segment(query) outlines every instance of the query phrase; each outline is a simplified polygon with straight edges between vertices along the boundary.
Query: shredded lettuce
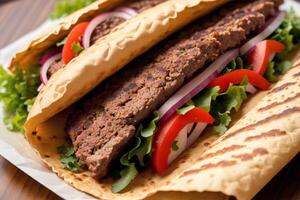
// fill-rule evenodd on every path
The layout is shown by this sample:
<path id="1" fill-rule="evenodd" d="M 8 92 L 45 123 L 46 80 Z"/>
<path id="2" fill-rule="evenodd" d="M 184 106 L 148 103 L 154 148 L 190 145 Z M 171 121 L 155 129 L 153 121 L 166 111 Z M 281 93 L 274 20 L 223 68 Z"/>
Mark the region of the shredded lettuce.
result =
<path id="1" fill-rule="evenodd" d="M 131 181 L 136 177 L 138 173 L 137 168 L 138 166 L 145 167 L 146 165 L 145 161 L 146 157 L 151 155 L 152 149 L 152 143 L 154 134 L 157 128 L 157 123 L 159 119 L 158 114 L 155 112 L 153 118 L 145 126 L 141 124 L 135 136 L 135 144 L 132 149 L 131 149 L 120 158 L 120 163 L 123 167 L 119 173 L 119 178 L 112 186 L 112 192 L 119 192 L 126 188 Z"/>
<path id="2" fill-rule="evenodd" d="M 13 75 L 0 66 L 0 100 L 3 104 L 4 114 L 4 122 L 8 129 L 12 131 L 18 131 L 24 133 L 24 129 L 23 126 L 30 110 L 38 93 L 37 90 L 39 83 L 40 85 L 39 71 L 39 67 L 33 67 L 28 70 L 21 70 L 17 68 L 15 73 Z"/>
<path id="3" fill-rule="evenodd" d="M 300 17 L 296 15 L 295 11 L 291 10 L 288 14 L 288 15 L 278 29 L 271 35 L 270 39 L 272 39 L 278 41 L 282 43 L 286 46 L 286 50 L 283 52 L 277 55 L 276 58 L 282 61 L 285 57 L 289 53 L 296 48 L 296 47 L 300 42 Z"/>
<path id="4" fill-rule="evenodd" d="M 191 110 L 196 107 L 194 102 L 195 101 L 191 100 L 189 101 L 181 108 L 177 109 L 177 111 L 176 111 L 178 115 L 184 115 Z"/>
<path id="5" fill-rule="evenodd" d="M 176 140 L 172 143 L 172 149 L 173 151 L 177 151 L 179 148 L 177 143 L 179 142 Z"/>
<path id="6" fill-rule="evenodd" d="M 275 62 L 270 62 L 268 65 L 267 69 L 264 75 L 264 76 L 268 81 L 272 82 L 276 82 L 278 79 L 278 78 L 275 74 L 276 70 L 275 72 Z"/>
<path id="7" fill-rule="evenodd" d="M 75 55 L 79 55 L 84 49 L 80 43 L 78 41 L 76 44 L 75 42 L 72 46 L 72 51 L 73 51 Z"/>
<path id="8" fill-rule="evenodd" d="M 300 17 L 296 15 L 294 10 L 291 10 L 288 15 L 278 29 L 271 35 L 270 39 L 272 39 L 278 41 L 282 43 L 286 46 L 286 49 L 281 53 L 276 55 L 275 59 L 270 63 L 269 64 L 267 70 L 264 75 L 266 79 L 267 79 L 271 82 L 274 82 L 278 80 L 278 76 L 284 74 L 292 67 L 292 63 L 288 61 L 285 60 L 285 57 L 295 49 L 300 42 Z"/>
<path id="9" fill-rule="evenodd" d="M 228 88 L 226 92 L 222 93 L 219 93 L 220 88 L 217 86 L 209 89 L 205 89 L 192 99 L 193 105 L 195 107 L 200 107 L 211 113 L 215 120 L 214 127 L 215 131 L 222 134 L 226 131 L 231 121 L 230 114 L 234 111 L 238 111 L 240 108 L 243 102 L 247 97 L 246 90 L 246 86 L 248 82 L 246 78 L 245 78 L 240 85 L 232 85 Z M 187 105 L 183 110 L 187 110 Z"/>
<path id="10" fill-rule="evenodd" d="M 62 1 L 58 1 L 55 5 L 55 9 L 54 12 L 51 13 L 49 17 L 52 19 L 58 19 L 62 17 L 66 16 L 96 1 L 97 0 L 60 0 Z"/>
<path id="11" fill-rule="evenodd" d="M 223 113 L 218 112 L 216 116 L 215 117 L 216 120 L 218 125 L 216 125 L 215 124 L 214 129 L 217 133 L 222 134 L 226 132 L 231 121 L 232 121 L 230 115 L 230 111 L 227 111 Z"/>
<path id="12" fill-rule="evenodd" d="M 59 47 L 63 47 L 65 45 L 67 38 L 66 36 L 64 39 L 59 42 L 56 43 L 56 46 Z"/>
<path id="13" fill-rule="evenodd" d="M 60 160 L 64 167 L 64 168 L 69 170 L 73 172 L 79 172 L 80 170 L 80 164 L 79 160 L 75 155 L 75 151 L 73 146 L 63 145 L 57 148 L 58 152 L 60 155 Z"/>
<path id="14" fill-rule="evenodd" d="M 229 65 L 223 70 L 221 74 L 225 74 L 238 69 L 252 69 L 252 66 L 248 64 L 247 60 L 247 56 L 241 56 L 236 58 L 232 61 L 231 61 Z"/>
<path id="15" fill-rule="evenodd" d="M 219 87 L 212 87 L 214 88 L 204 90 L 197 95 L 184 106 L 181 108 L 177 109 L 177 114 L 183 115 L 187 113 L 189 111 L 196 107 L 200 107 L 207 111 L 208 112 L 210 111 L 211 103 L 211 101 L 217 99 L 215 98 L 219 95 L 218 93 L 220 89 Z"/>
<path id="16" fill-rule="evenodd" d="M 240 108 L 243 102 L 247 97 L 246 88 L 247 83 L 248 85 L 248 81 L 249 80 L 245 79 L 244 80 L 240 85 L 232 85 L 228 88 L 226 92 L 219 94 L 214 101 L 212 101 L 211 105 L 211 109 L 210 113 L 211 113 L 215 120 L 214 130 L 220 134 L 222 134 L 226 132 L 231 120 L 230 114 L 234 111 L 237 112 Z"/>
<path id="17" fill-rule="evenodd" d="M 278 76 L 285 74 L 292 66 L 292 63 L 289 61 L 273 61 L 271 62 L 270 62 L 266 71 L 264 75 L 265 78 L 271 82 L 276 82 L 278 80 Z"/>

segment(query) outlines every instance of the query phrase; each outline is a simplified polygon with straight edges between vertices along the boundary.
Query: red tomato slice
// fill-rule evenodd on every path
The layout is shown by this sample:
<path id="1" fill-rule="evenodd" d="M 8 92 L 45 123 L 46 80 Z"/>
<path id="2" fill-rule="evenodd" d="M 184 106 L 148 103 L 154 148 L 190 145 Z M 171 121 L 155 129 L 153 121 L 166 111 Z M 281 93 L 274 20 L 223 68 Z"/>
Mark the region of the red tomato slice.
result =
<path id="1" fill-rule="evenodd" d="M 215 86 L 219 86 L 220 88 L 220 92 L 225 92 L 228 88 L 230 84 L 240 84 L 244 78 L 245 77 L 247 77 L 250 83 L 254 86 L 258 88 L 263 90 L 267 90 L 270 86 L 270 83 L 262 76 L 254 71 L 246 69 L 239 69 L 241 70 L 236 70 L 223 75 L 219 77 L 218 77 L 211 82 L 208 87 L 210 88 Z"/>
<path id="2" fill-rule="evenodd" d="M 80 23 L 75 26 L 68 35 L 66 41 L 66 42 L 63 48 L 62 55 L 62 59 L 64 63 L 65 64 L 66 64 L 73 59 L 76 55 L 71 47 L 75 44 L 79 42 L 83 35 L 89 23 L 87 22 L 82 22 L 84 23 Z"/>
<path id="3" fill-rule="evenodd" d="M 168 167 L 168 158 L 171 152 L 171 148 L 172 144 L 178 135 L 181 130 L 187 125 L 192 123 L 199 122 L 211 124 L 215 121 L 212 116 L 202 108 L 194 108 L 184 115 L 174 114 L 167 123 L 160 125 L 157 133 L 156 134 L 153 146 L 152 165 L 155 172 L 162 174 Z"/>
<path id="4" fill-rule="evenodd" d="M 285 46 L 281 43 L 275 40 L 264 40 L 256 45 L 252 51 L 250 53 L 248 59 L 249 65 L 250 63 L 253 67 L 253 70 L 258 73 L 262 75 L 264 74 L 267 68 L 269 62 L 270 56 L 274 53 L 278 53 L 282 52 L 285 48 Z"/>

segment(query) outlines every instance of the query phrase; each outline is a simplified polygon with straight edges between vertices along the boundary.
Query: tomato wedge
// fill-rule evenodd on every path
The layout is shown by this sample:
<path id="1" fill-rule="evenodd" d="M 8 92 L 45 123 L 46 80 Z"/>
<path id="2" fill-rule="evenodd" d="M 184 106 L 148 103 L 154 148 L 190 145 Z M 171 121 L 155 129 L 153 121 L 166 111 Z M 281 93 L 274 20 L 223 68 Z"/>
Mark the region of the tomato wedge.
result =
<path id="1" fill-rule="evenodd" d="M 169 121 L 164 124 L 160 125 L 159 129 L 155 136 L 153 147 L 152 164 L 153 170 L 159 174 L 162 174 L 168 167 L 168 158 L 171 152 L 171 148 L 172 144 L 180 132 L 186 125 L 197 122 L 212 124 L 214 120 L 212 116 L 202 108 L 195 108 L 183 115 L 174 114 Z"/>
<path id="2" fill-rule="evenodd" d="M 76 58 L 76 54 L 73 50 L 72 46 L 77 43 L 79 42 L 79 44 L 82 37 L 89 23 L 87 22 L 82 22 L 84 23 L 80 23 L 75 26 L 68 35 L 66 41 L 66 42 L 63 48 L 62 55 L 62 59 L 64 63 L 65 64 L 66 64 L 71 61 L 75 56 Z"/>
<path id="3" fill-rule="evenodd" d="M 264 74 L 266 70 L 271 57 L 273 53 L 278 53 L 282 52 L 285 48 L 285 46 L 281 43 L 275 40 L 264 40 L 256 45 L 253 50 L 249 53 L 248 59 L 249 65 L 250 63 L 253 67 L 253 70 L 258 73 L 262 75 Z"/>
<path id="4" fill-rule="evenodd" d="M 225 92 L 228 88 L 230 84 L 240 84 L 243 80 L 246 76 L 247 77 L 250 83 L 254 86 L 262 90 L 266 90 L 270 87 L 270 83 L 262 76 L 254 71 L 246 69 L 240 69 L 225 74 L 219 77 L 218 77 L 211 82 L 208 87 L 211 88 L 215 86 L 219 86 L 220 88 L 220 92 Z"/>

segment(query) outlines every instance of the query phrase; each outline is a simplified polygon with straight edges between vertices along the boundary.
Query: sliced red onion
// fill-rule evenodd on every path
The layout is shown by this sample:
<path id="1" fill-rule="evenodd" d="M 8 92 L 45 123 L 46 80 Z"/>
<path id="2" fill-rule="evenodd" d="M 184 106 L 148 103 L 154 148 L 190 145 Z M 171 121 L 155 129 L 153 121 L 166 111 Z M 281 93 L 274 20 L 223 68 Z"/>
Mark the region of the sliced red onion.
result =
<path id="1" fill-rule="evenodd" d="M 279 14 L 268 22 L 266 28 L 259 34 L 255 37 L 250 40 L 245 44 L 241 47 L 240 52 L 241 55 L 243 55 L 250 51 L 254 46 L 265 39 L 273 33 L 281 24 L 285 18 L 287 14 L 285 11 L 280 11 Z"/>
<path id="2" fill-rule="evenodd" d="M 37 89 L 38 92 L 40 92 L 44 86 L 44 84 L 42 82 L 39 87 Z"/>
<path id="3" fill-rule="evenodd" d="M 170 98 L 162 105 L 158 111 L 160 118 L 160 123 L 162 123 L 167 120 L 170 116 L 176 112 L 176 110 L 182 106 L 196 95 L 208 85 L 229 63 L 239 55 L 239 50 L 238 48 L 229 51 L 220 57 L 203 71 L 180 89 Z"/>
<path id="4" fill-rule="evenodd" d="M 45 54 L 40 60 L 40 64 L 41 66 L 44 65 L 45 62 L 52 57 L 57 54 L 61 53 L 62 49 L 61 51 L 61 48 L 56 48 L 52 50 Z"/>
<path id="5" fill-rule="evenodd" d="M 116 11 L 123 12 L 128 14 L 132 16 L 133 17 L 137 15 L 138 14 L 137 11 L 134 10 L 134 9 L 127 7 L 120 7 L 116 9 Z"/>
<path id="6" fill-rule="evenodd" d="M 172 163 L 186 148 L 187 146 L 187 139 L 188 129 L 192 127 L 193 125 L 194 124 L 189 124 L 191 125 L 188 125 L 182 129 L 174 141 L 177 141 L 177 145 L 178 149 L 176 151 L 172 150 L 172 146 L 171 149 L 171 153 L 169 155 L 168 160 L 168 164 Z"/>
<path id="7" fill-rule="evenodd" d="M 190 135 L 187 140 L 187 147 L 188 147 L 195 143 L 196 141 L 207 126 L 209 124 L 205 123 L 197 123 L 197 124 L 195 128 Z"/>
<path id="8" fill-rule="evenodd" d="M 49 57 L 48 58 L 44 63 L 41 68 L 40 73 L 40 77 L 43 84 L 44 84 L 45 86 L 48 81 L 48 79 L 47 74 L 50 67 L 54 62 L 61 59 L 62 57 L 61 51 L 60 53 L 58 53 Z"/>
<path id="9" fill-rule="evenodd" d="M 251 94 L 255 94 L 257 91 L 257 90 L 252 84 L 248 83 L 246 87 L 246 92 L 247 92 Z"/>
<path id="10" fill-rule="evenodd" d="M 86 48 L 90 47 L 90 42 L 92 34 L 97 26 L 107 19 L 115 17 L 122 18 L 126 20 L 127 20 L 133 17 L 129 14 L 124 12 L 113 11 L 115 12 L 109 12 L 101 14 L 94 18 L 89 24 L 85 31 L 83 38 L 83 44 L 84 48 Z"/>

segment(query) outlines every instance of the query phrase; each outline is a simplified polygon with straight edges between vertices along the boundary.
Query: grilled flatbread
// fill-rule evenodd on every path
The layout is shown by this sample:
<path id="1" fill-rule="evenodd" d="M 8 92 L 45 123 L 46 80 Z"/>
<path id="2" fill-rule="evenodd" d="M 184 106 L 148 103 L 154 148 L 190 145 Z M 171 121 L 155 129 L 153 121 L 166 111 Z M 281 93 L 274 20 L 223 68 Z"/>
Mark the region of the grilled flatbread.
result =
<path id="1" fill-rule="evenodd" d="M 41 156 L 44 162 L 59 176 L 79 190 L 90 194 L 101 199 L 139 199 L 148 197 L 154 199 L 169 199 L 175 196 L 182 199 L 198 199 L 202 197 L 206 199 L 226 199 L 230 196 L 234 196 L 239 199 L 249 200 L 282 169 L 300 150 L 300 125 L 298 121 L 300 114 L 300 100 L 299 96 L 300 86 L 300 58 L 294 62 L 294 67 L 276 84 L 268 91 L 258 93 L 246 103 L 242 111 L 236 114 L 234 124 L 222 137 L 218 137 L 212 130 L 207 130 L 194 146 L 185 152 L 170 168 L 164 178 L 152 173 L 150 169 L 141 173 L 125 192 L 117 194 L 111 192 L 112 179 L 97 181 L 92 177 L 90 172 L 86 171 L 76 174 L 64 169 L 60 161 L 56 150 L 59 146 L 68 142 L 68 136 L 63 129 L 68 111 L 63 112 L 38 126 L 36 133 L 28 135 L 28 139 Z"/>

